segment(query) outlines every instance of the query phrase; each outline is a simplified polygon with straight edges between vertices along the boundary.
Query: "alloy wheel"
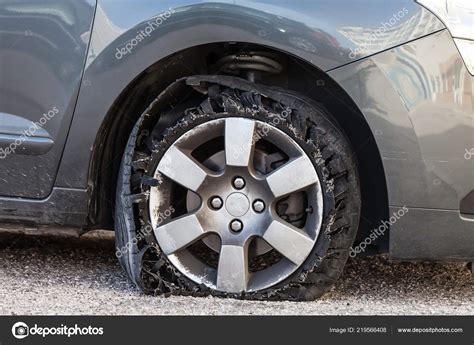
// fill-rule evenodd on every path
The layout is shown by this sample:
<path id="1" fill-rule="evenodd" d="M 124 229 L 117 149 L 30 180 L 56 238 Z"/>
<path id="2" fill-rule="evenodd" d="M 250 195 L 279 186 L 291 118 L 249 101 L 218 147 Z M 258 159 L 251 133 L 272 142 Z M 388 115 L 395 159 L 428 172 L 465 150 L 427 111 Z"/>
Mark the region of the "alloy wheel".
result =
<path id="1" fill-rule="evenodd" d="M 246 118 L 227 117 L 209 121 L 191 129 L 176 140 L 166 151 L 157 166 L 154 176 L 162 184 L 151 188 L 149 206 L 150 218 L 158 245 L 174 266 L 185 276 L 195 282 L 226 293 L 236 293 L 256 291 L 270 287 L 286 279 L 302 265 L 310 254 L 317 240 L 322 221 L 323 199 L 319 177 L 311 160 L 305 152 L 289 134 L 265 122 Z M 168 204 L 169 197 L 162 193 L 164 184 L 179 195 L 175 200 L 185 200 L 182 211 L 175 217 L 163 221 L 159 216 L 161 210 Z M 211 254 L 201 256 L 202 248 Z M 201 249 L 195 250 L 198 242 Z"/>

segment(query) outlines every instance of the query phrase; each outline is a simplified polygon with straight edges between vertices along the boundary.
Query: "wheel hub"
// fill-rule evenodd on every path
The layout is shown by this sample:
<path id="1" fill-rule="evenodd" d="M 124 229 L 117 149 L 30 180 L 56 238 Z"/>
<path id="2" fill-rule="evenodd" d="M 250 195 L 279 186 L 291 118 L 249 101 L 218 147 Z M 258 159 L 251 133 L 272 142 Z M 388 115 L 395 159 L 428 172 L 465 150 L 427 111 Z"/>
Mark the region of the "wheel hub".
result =
<path id="1" fill-rule="evenodd" d="M 227 212 L 231 215 L 235 217 L 239 217 L 243 216 L 247 213 L 250 208 L 250 202 L 246 195 L 242 193 L 236 192 L 231 194 L 227 197 L 225 205 Z"/>

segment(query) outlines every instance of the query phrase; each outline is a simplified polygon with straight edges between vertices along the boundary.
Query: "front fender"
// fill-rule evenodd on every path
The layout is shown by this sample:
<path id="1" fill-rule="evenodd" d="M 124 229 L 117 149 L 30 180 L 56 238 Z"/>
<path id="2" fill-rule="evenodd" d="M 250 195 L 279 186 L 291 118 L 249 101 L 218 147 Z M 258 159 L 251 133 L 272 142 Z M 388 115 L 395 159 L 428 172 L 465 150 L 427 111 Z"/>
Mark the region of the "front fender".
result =
<path id="1" fill-rule="evenodd" d="M 170 55 L 190 47 L 210 43 L 235 41 L 264 45 L 294 55 L 324 71 L 330 70 L 444 28 L 443 24 L 429 12 L 411 0 L 400 0 L 387 3 L 374 0 L 356 1 L 347 0 L 334 2 L 320 1 L 289 2 L 281 0 L 265 1 L 226 1 L 198 3 L 194 0 L 152 1 L 147 0 L 133 1 L 99 0 L 97 8 L 86 67 L 74 118 L 56 184 L 63 187 L 87 188 L 87 171 L 84 167 L 89 166 L 92 148 L 105 117 L 122 91 L 148 67 Z"/>

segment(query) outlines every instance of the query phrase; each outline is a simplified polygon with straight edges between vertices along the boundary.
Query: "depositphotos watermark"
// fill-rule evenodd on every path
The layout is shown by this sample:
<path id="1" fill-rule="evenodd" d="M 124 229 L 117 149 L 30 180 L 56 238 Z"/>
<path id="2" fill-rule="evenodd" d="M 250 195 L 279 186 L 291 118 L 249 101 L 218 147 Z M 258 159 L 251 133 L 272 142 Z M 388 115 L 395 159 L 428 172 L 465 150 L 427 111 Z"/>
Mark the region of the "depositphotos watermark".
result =
<path id="1" fill-rule="evenodd" d="M 132 51 L 136 46 L 147 38 L 150 37 L 153 32 L 167 20 L 170 16 L 176 12 L 173 8 L 169 8 L 169 9 L 159 15 L 152 20 L 148 22 L 145 28 L 137 31 L 137 35 L 126 43 L 121 48 L 117 48 L 116 51 L 115 57 L 120 60 L 126 55 Z"/>
<path id="2" fill-rule="evenodd" d="M 267 126 L 265 126 L 260 129 L 256 129 L 251 142 L 247 143 L 240 147 L 233 147 L 233 154 L 232 154 L 234 158 L 239 158 L 242 154 L 247 153 L 254 144 L 261 139 L 265 137 L 269 134 L 270 128 Z M 275 126 L 279 125 L 281 122 L 285 121 L 292 112 L 292 109 L 287 107 L 280 113 L 271 119 L 271 123 Z"/>
<path id="3" fill-rule="evenodd" d="M 122 257 L 125 254 L 132 249 L 132 247 L 137 245 L 137 243 L 145 237 L 153 232 L 153 228 L 151 224 L 147 224 L 141 232 L 137 233 L 136 237 L 129 241 L 123 246 L 119 248 L 116 248 L 116 253 L 115 253 L 118 258 Z M 164 221 L 169 218 L 175 211 L 174 207 L 170 206 L 170 207 L 163 212 L 164 213 L 158 212 L 160 213 L 155 214 L 157 225 L 158 226 Z"/>
<path id="4" fill-rule="evenodd" d="M 359 54 L 370 51 L 369 46 L 375 42 L 383 38 L 384 33 L 394 26 L 404 18 L 408 13 L 408 8 L 404 7 L 393 15 L 389 20 L 385 22 L 381 22 L 381 26 L 376 29 L 368 38 L 365 43 L 361 44 L 354 50 L 350 48 L 349 58 L 352 59 L 358 58 Z"/>
<path id="5" fill-rule="evenodd" d="M 466 160 L 470 160 L 470 159 L 474 158 L 474 148 L 469 149 L 469 151 L 466 147 L 464 157 Z"/>
<path id="6" fill-rule="evenodd" d="M 47 112 L 43 113 L 40 119 L 36 122 L 31 125 L 28 129 L 23 131 L 20 136 L 11 143 L 5 148 L 0 148 L 0 159 L 4 159 L 10 154 L 15 153 L 18 148 L 26 141 L 28 137 L 33 137 L 38 129 L 43 127 L 46 123 L 56 116 L 59 112 L 59 109 L 55 106 Z"/>
<path id="7" fill-rule="evenodd" d="M 406 205 L 402 207 L 390 217 L 388 221 L 384 220 L 378 228 L 373 229 L 369 235 L 355 247 L 351 247 L 350 257 L 354 258 L 358 254 L 365 252 L 366 247 L 372 244 L 376 240 L 380 237 L 384 235 L 386 231 L 409 211 Z"/>
<path id="8" fill-rule="evenodd" d="M 104 333 L 103 327 L 98 327 L 88 326 L 84 327 L 76 324 L 73 326 L 69 326 L 62 324 L 56 327 L 41 327 L 36 324 L 30 328 L 25 322 L 16 322 L 12 327 L 12 335 L 17 339 L 23 339 L 30 336 L 40 336 L 44 338 L 48 336 L 64 336 L 69 338 L 75 336 L 102 336 Z"/>

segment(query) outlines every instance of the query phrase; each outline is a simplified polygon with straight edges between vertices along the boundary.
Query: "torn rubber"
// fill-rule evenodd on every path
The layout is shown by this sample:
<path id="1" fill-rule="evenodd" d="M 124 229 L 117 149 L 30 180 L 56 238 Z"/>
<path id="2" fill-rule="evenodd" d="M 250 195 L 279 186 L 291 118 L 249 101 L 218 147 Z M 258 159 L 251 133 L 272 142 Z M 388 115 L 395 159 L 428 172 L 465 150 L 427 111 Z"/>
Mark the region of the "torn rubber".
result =
<path id="1" fill-rule="evenodd" d="M 324 106 L 291 91 L 254 84 L 242 79 L 226 76 L 193 76 L 176 81 L 160 94 L 142 115 L 132 131 L 122 162 L 117 195 L 116 227 L 117 247 L 123 246 L 128 242 L 133 242 L 131 249 L 118 259 L 134 283 L 147 294 L 179 294 L 201 296 L 212 294 L 216 296 L 255 299 L 270 299 L 309 300 L 317 298 L 330 289 L 341 274 L 356 234 L 360 208 L 360 194 L 355 157 L 348 141 Z M 161 251 L 152 233 L 143 231 L 149 223 L 146 202 L 141 201 L 137 203 L 125 197 L 133 192 L 145 195 L 155 182 L 142 177 L 153 176 L 156 160 L 173 141 L 192 127 L 220 116 L 242 116 L 269 122 L 286 108 L 291 115 L 280 125 L 310 152 L 324 188 L 324 217 L 321 231 L 313 251 L 302 266 L 286 280 L 269 289 L 245 294 L 235 294 L 223 293 L 195 283 L 183 275 L 172 265 Z M 172 126 L 159 126 L 163 120 L 165 124 L 175 122 Z M 143 157 L 144 152 L 149 152 L 149 157 Z M 140 160 L 140 164 L 132 164 Z"/>

